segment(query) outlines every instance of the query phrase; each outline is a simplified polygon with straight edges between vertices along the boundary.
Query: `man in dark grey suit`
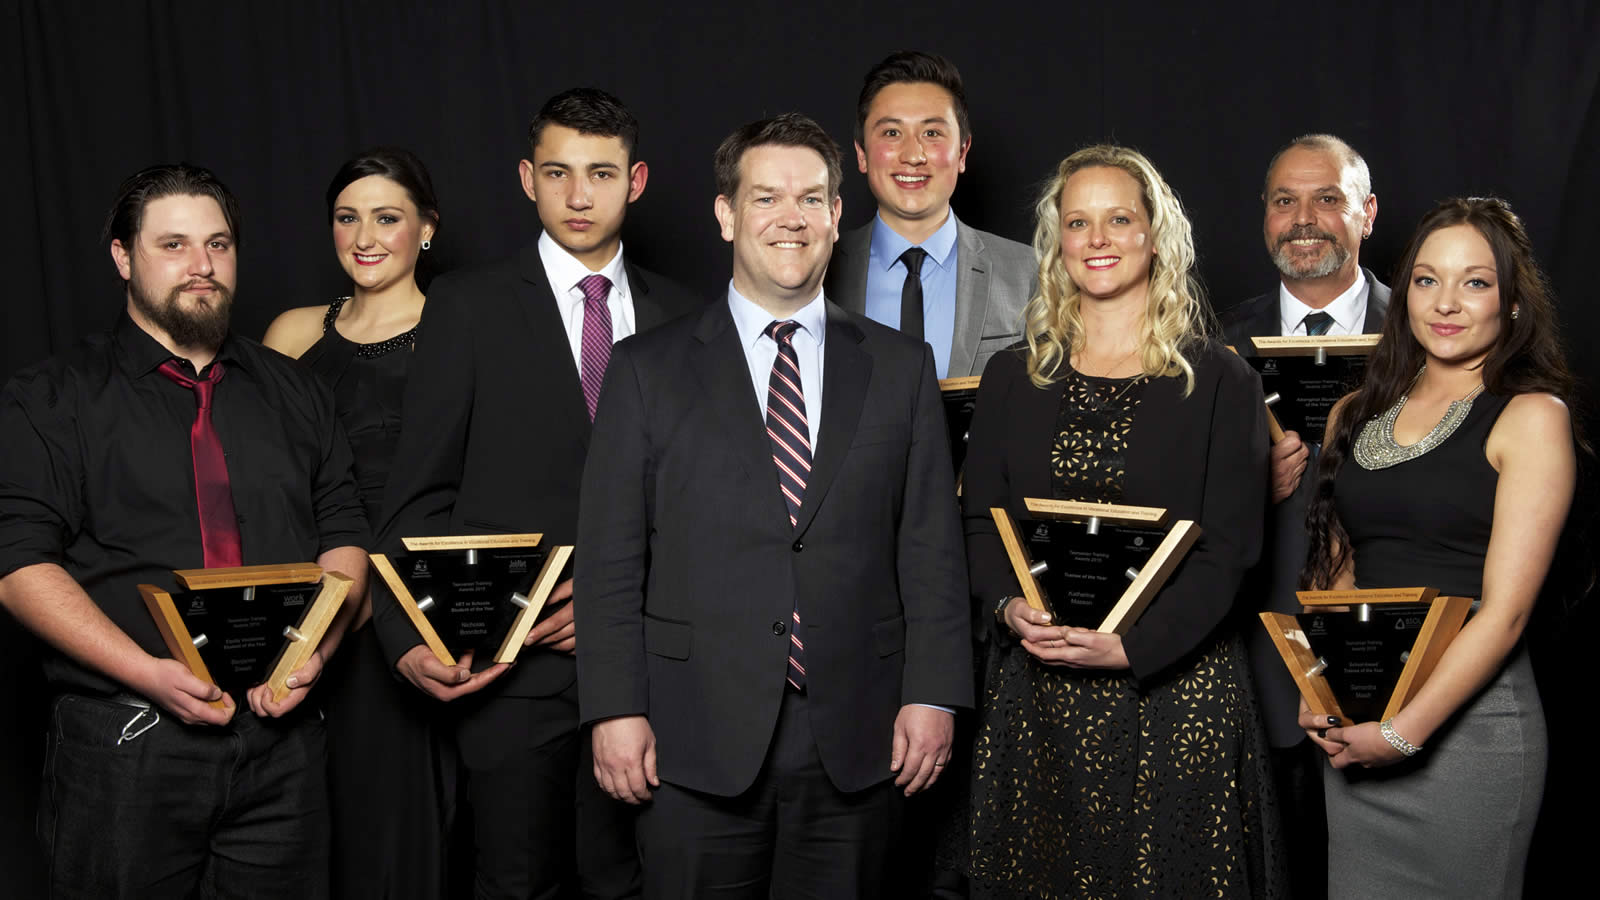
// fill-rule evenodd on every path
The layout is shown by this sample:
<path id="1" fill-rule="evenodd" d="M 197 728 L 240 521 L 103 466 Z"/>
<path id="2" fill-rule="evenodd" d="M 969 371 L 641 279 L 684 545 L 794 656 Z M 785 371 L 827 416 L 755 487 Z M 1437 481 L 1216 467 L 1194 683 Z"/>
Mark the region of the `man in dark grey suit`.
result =
<path id="1" fill-rule="evenodd" d="M 1031 247 L 962 224 L 950 208 L 950 198 L 971 148 L 972 136 L 961 76 L 953 64 L 939 56 L 905 50 L 889 56 L 868 71 L 858 102 L 854 144 L 858 163 L 878 204 L 877 215 L 868 223 L 840 237 L 826 281 L 828 297 L 847 309 L 926 341 L 932 346 L 939 378 L 980 375 L 990 355 L 1021 337 L 1023 309 L 1031 295 L 1037 265 Z"/>
<path id="2" fill-rule="evenodd" d="M 1367 163 L 1350 145 L 1332 135 L 1312 134 L 1296 138 L 1272 157 L 1263 191 L 1265 244 L 1281 276 L 1275 289 L 1225 310 L 1221 316 L 1227 340 L 1243 354 L 1252 354 L 1252 336 L 1370 334 L 1381 330 L 1391 291 L 1359 263 L 1360 244 L 1370 235 L 1378 208 Z M 1320 786 L 1321 753 L 1313 753 L 1297 723 L 1298 691 L 1264 629 L 1251 628 L 1251 662 L 1269 738 L 1286 827 L 1295 897 L 1321 896 L 1326 890 L 1326 836 Z M 1320 449 L 1290 430 L 1271 450 L 1271 522 L 1261 563 L 1251 572 L 1243 590 L 1258 598 L 1260 610 L 1294 614 L 1301 612 L 1293 593 L 1306 555 L 1305 515 L 1315 483 L 1315 453 Z"/>
<path id="3" fill-rule="evenodd" d="M 884 897 L 888 844 L 898 831 L 900 797 L 932 785 L 950 761 L 954 708 L 972 705 L 966 575 L 943 415 L 928 346 L 826 301 L 821 282 L 837 232 L 840 170 L 838 147 L 811 119 L 791 114 L 743 126 L 717 151 L 717 218 L 735 254 L 730 288 L 704 311 L 617 344 L 606 376 L 582 484 L 576 588 L 581 713 L 592 726 L 596 778 L 611 795 L 642 806 L 638 830 L 648 898 Z"/>

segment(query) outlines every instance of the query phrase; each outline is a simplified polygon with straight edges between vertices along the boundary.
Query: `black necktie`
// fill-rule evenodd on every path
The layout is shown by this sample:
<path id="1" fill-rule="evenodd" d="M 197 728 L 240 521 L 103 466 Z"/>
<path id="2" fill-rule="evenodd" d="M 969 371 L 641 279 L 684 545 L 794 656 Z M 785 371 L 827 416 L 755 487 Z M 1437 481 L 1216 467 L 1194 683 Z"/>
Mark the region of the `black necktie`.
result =
<path id="1" fill-rule="evenodd" d="M 909 248 L 899 257 L 899 261 L 904 264 L 907 272 L 902 290 L 901 305 L 900 331 L 919 340 L 925 338 L 924 321 L 923 294 L 920 278 L 920 269 L 928 254 L 920 248 L 914 246 Z"/>
<path id="2" fill-rule="evenodd" d="M 1306 315 L 1303 320 L 1308 336 L 1319 336 L 1327 334 L 1334 321 L 1333 317 L 1325 312 L 1317 311 Z"/>

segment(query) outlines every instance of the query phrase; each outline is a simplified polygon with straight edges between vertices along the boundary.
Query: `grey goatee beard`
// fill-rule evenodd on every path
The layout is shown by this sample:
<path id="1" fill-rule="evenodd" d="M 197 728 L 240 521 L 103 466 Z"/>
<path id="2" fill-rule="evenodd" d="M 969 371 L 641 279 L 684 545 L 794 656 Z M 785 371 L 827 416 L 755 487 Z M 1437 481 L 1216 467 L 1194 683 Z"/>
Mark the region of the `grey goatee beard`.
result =
<path id="1" fill-rule="evenodd" d="M 188 284 L 172 288 L 162 300 L 152 297 L 135 273 L 130 282 L 130 296 L 134 305 L 147 320 L 163 330 L 178 347 L 197 347 L 215 350 L 219 348 L 228 333 L 232 299 L 232 292 L 214 280 L 206 280 L 217 293 L 216 303 L 191 311 L 179 306 L 179 296 Z"/>
<path id="2" fill-rule="evenodd" d="M 1298 226 L 1278 236 L 1273 247 L 1272 258 L 1275 265 L 1286 279 L 1310 279 L 1328 276 L 1338 271 L 1350 259 L 1350 252 L 1330 233 L 1308 226 Z M 1307 262 L 1298 262 L 1288 249 L 1289 241 L 1310 238 L 1322 239 L 1329 241 L 1330 251 L 1318 259 Z"/>

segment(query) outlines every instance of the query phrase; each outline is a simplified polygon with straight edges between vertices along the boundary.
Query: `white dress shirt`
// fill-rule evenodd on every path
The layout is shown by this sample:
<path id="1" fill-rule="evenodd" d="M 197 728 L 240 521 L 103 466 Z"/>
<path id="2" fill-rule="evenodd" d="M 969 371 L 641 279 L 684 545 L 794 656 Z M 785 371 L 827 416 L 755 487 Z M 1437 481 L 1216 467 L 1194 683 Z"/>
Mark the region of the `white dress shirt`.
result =
<path id="1" fill-rule="evenodd" d="M 817 296 L 788 319 L 800 325 L 790 338 L 798 359 L 813 459 L 818 452 L 822 403 L 822 366 L 826 328 L 826 306 L 820 289 Z M 764 331 L 776 318 L 739 293 L 729 281 L 728 302 L 762 415 L 765 421 L 771 371 L 778 353 L 777 343 Z"/>
<path id="2" fill-rule="evenodd" d="M 1358 335 L 1364 333 L 1364 321 L 1369 291 L 1369 286 L 1364 273 L 1358 270 L 1356 282 L 1321 310 L 1306 305 L 1293 295 L 1284 283 L 1280 280 L 1279 300 L 1281 327 L 1280 334 L 1284 336 L 1308 336 L 1304 320 L 1306 315 L 1319 311 L 1329 314 L 1334 319 L 1326 335 Z"/>
<path id="3" fill-rule="evenodd" d="M 613 344 L 635 333 L 634 309 L 620 243 L 616 254 L 597 272 L 592 272 L 545 233 L 540 236 L 537 245 L 541 261 L 564 324 L 575 365 L 581 378 L 582 336 L 584 305 L 585 297 L 579 285 L 582 280 L 593 274 L 603 275 L 612 283 L 606 303 L 610 312 Z"/>

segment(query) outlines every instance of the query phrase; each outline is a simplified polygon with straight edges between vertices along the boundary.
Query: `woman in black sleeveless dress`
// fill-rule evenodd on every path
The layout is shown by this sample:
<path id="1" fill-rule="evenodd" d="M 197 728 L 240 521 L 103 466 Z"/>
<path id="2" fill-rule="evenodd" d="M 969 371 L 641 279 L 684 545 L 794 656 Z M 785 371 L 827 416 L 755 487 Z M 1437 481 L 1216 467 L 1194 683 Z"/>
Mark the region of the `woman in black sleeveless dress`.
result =
<path id="1" fill-rule="evenodd" d="M 973 898 L 1186 897 L 1268 897 L 1281 895 L 1281 859 L 1275 848 L 1265 739 L 1248 676 L 1233 602 L 1243 574 L 1259 553 L 1265 504 L 1267 436 L 1259 377 L 1207 334 L 1208 317 L 1192 274 L 1194 255 L 1190 226 L 1176 197 L 1145 157 L 1124 148 L 1100 146 L 1080 150 L 1064 161 L 1037 206 L 1040 293 L 1027 306 L 1027 343 L 995 355 L 983 373 L 965 466 L 963 506 L 973 595 L 991 629 L 972 769 L 970 888 Z M 1056 625 L 1025 603 L 989 511 L 999 506 L 1022 518 L 1028 496 L 1166 507 L 1174 519 L 1195 519 L 1205 533 L 1126 636 Z"/>
<path id="2" fill-rule="evenodd" d="M 414 337 L 425 299 L 414 277 L 419 254 L 428 248 L 440 218 L 430 179 L 422 163 L 406 150 L 378 148 L 357 155 L 342 166 L 326 192 L 337 257 L 353 281 L 352 294 L 326 305 L 285 311 L 270 327 L 263 342 L 306 363 L 329 383 L 354 454 L 356 479 L 372 527 L 382 522 L 380 503 L 399 433 L 402 399 Z M 447 744 L 436 734 L 427 711 L 428 700 L 394 679 L 367 622 L 371 609 L 364 604 L 318 689 L 328 716 L 331 809 L 333 820 L 333 896 L 343 898 L 435 898 L 442 895 L 449 798 L 453 791 Z"/>
<path id="3" fill-rule="evenodd" d="M 1303 706 L 1301 723 L 1331 758 L 1324 779 L 1327 798 L 1330 897 L 1520 897 L 1530 839 L 1543 795 L 1546 725 L 1521 634 L 1550 565 L 1573 493 L 1576 466 L 1571 420 L 1565 402 L 1574 388 L 1556 340 L 1553 306 L 1521 223 L 1502 200 L 1475 198 L 1446 201 L 1425 216 L 1397 268 L 1392 306 L 1362 387 L 1334 409 L 1310 514 L 1311 546 L 1304 580 L 1315 588 L 1437 587 L 1443 595 L 1475 597 L 1474 611 L 1424 686 L 1398 714 L 1383 722 L 1317 722 Z"/>

